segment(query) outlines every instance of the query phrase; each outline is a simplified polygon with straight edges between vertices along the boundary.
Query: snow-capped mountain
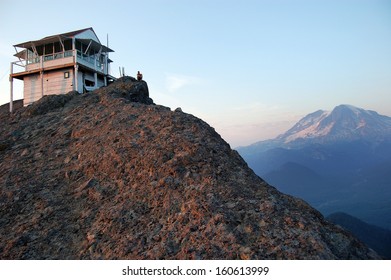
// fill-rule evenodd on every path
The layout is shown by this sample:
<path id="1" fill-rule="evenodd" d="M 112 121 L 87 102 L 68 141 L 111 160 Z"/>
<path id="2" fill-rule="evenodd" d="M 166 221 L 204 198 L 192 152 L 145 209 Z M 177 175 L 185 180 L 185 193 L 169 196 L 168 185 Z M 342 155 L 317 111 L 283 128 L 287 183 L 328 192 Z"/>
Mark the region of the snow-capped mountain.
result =
<path id="1" fill-rule="evenodd" d="M 258 142 L 249 146 L 236 148 L 238 151 L 256 173 L 281 191 L 304 199 L 326 215 L 333 212 L 342 211 L 369 222 L 391 229 L 391 210 L 389 206 L 391 198 L 391 118 L 372 111 L 359 108 L 349 105 L 339 105 L 331 111 L 318 110 L 304 117 L 290 129 L 274 139 Z"/>
<path id="2" fill-rule="evenodd" d="M 319 110 L 306 116 L 285 133 L 275 139 L 285 144 L 297 142 L 308 141 L 315 143 L 328 143 L 342 140 L 347 141 L 362 139 L 372 139 L 370 140 L 381 139 L 391 135 L 391 117 L 380 115 L 374 111 L 366 110 L 349 105 L 339 105 L 331 111 L 327 111 Z"/>

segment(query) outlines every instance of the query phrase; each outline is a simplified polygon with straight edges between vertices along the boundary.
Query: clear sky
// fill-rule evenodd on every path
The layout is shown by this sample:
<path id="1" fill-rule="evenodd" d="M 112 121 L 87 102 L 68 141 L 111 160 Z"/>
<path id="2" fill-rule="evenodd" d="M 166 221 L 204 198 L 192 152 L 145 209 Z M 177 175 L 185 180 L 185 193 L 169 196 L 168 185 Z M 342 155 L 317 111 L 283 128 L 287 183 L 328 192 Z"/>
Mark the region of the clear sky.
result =
<path id="1" fill-rule="evenodd" d="M 232 147 L 250 144 L 257 141 L 274 137 L 283 132 L 305 115 L 319 109 L 330 110 L 340 104 L 350 104 L 391 116 L 391 0 L 315 0 L 311 1 L 265 0 L 204 0 L 82 1 L 78 0 L 56 1 L 26 1 L 0 0 L 0 105 L 9 101 L 9 70 L 11 61 L 15 61 L 13 45 L 19 43 L 92 26 L 103 44 L 109 33 L 109 47 L 116 51 L 110 57 L 114 62 L 112 66 L 112 75 L 119 76 L 119 67 L 124 67 L 127 75 L 135 76 L 139 69 L 148 83 L 151 96 L 155 102 L 172 108 L 181 107 L 183 111 L 198 116 L 213 126 Z M 15 85 L 16 98 L 22 98 L 22 83 Z"/>

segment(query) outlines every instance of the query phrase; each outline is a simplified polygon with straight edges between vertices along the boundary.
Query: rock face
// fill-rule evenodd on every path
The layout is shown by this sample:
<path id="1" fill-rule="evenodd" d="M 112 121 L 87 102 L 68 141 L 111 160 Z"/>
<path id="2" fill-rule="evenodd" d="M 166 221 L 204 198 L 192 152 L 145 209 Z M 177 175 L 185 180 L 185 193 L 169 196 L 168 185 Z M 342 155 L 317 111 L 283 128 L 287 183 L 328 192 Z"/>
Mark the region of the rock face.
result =
<path id="1" fill-rule="evenodd" d="M 180 110 L 172 111 L 166 107 L 153 105 L 151 100 L 144 98 L 144 103 L 134 102 L 128 90 L 134 86 L 135 81 L 123 79 L 105 88 L 83 95 L 73 93 L 63 96 L 49 96 L 26 108 L 17 110 L 14 115 L 4 114 L 0 116 L 0 218 L 0 259 L 369 259 L 379 257 L 348 233 L 325 220 L 322 215 L 303 201 L 281 193 L 256 176 L 239 155 L 205 122 Z"/>
<path id="2" fill-rule="evenodd" d="M 108 88 L 103 88 L 99 90 L 100 94 L 108 94 L 114 97 L 121 97 L 133 102 L 137 102 L 142 103 L 149 105 L 154 104 L 152 99 L 149 96 L 149 92 L 147 83 L 143 80 L 138 80 L 132 77 L 125 76 L 120 78 L 113 84 Z"/>

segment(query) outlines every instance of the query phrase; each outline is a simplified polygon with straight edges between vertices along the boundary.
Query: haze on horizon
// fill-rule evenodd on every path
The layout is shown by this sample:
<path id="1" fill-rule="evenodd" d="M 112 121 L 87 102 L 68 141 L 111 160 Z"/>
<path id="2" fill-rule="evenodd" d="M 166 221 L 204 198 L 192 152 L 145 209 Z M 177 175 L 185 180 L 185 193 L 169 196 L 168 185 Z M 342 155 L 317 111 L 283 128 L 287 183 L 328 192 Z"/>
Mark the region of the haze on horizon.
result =
<path id="1" fill-rule="evenodd" d="M 72 0 L 64 2 L 56 1 L 47 2 L 38 0 L 34 2 L 3 0 L 0 5 L 0 105 L 9 102 L 9 66 L 11 61 L 15 61 L 13 44 L 92 26 L 102 42 L 106 44 L 106 34 L 109 34 L 109 46 L 115 51 L 110 57 L 114 62 L 112 66 L 112 75 L 119 76 L 118 67 L 124 67 L 126 74 L 133 76 L 139 69 L 148 83 L 151 96 L 155 102 L 172 108 L 181 107 L 183 111 L 200 117 L 214 127 L 231 146 L 247 145 L 257 141 L 274 137 L 288 129 L 303 116 L 319 109 L 330 110 L 340 104 L 349 104 L 391 116 L 391 0 L 342 0 L 254 1 L 211 0 L 189 1 L 172 0 L 138 1 L 100 1 L 94 4 Z M 22 84 L 15 85 L 16 99 L 22 97 Z"/>

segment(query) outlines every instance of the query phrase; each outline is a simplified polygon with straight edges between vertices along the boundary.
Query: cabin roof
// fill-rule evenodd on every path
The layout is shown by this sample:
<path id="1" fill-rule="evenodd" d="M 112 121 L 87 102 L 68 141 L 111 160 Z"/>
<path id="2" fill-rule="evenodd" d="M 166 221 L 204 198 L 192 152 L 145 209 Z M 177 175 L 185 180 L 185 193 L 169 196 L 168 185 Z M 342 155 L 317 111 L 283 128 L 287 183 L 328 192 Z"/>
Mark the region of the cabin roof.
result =
<path id="1" fill-rule="evenodd" d="M 52 43 L 57 42 L 62 39 L 67 39 L 75 37 L 75 36 L 88 30 L 90 30 L 96 35 L 94 36 L 98 39 L 98 43 L 94 40 L 90 39 L 77 39 L 83 42 L 90 43 L 90 42 L 96 46 L 101 46 L 103 51 L 106 52 L 114 52 L 113 50 L 105 46 L 100 44 L 98 37 L 97 37 L 95 32 L 92 27 L 88 27 L 90 28 L 86 28 L 74 31 L 59 34 L 48 36 L 38 40 L 30 41 L 25 42 L 14 45 L 14 47 L 23 48 L 27 49 L 37 45 L 48 44 Z"/>

